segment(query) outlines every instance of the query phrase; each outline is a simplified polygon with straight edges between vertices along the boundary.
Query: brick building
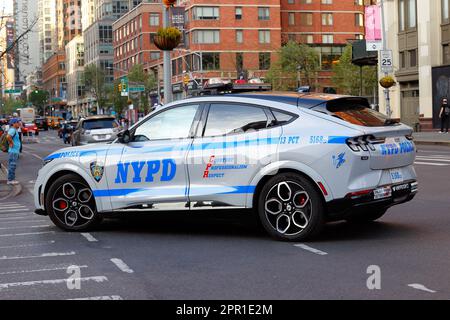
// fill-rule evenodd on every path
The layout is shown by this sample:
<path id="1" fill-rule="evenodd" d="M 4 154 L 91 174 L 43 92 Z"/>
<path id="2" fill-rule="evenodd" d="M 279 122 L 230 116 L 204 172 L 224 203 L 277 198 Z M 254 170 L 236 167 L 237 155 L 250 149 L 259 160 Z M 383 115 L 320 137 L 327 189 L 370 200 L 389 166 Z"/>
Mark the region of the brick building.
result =
<path id="1" fill-rule="evenodd" d="M 172 78 L 175 100 L 183 96 L 183 80 L 186 71 L 199 82 L 218 77 L 225 79 L 234 80 L 243 75 L 249 78 L 264 77 L 271 65 L 277 58 L 277 52 L 283 44 L 290 40 L 309 44 L 320 53 L 321 69 L 318 91 L 330 85 L 331 69 L 334 61 L 338 60 L 346 44 L 351 40 L 364 38 L 364 0 L 223 0 L 219 1 L 205 0 L 178 0 L 178 7 L 184 7 L 185 15 L 185 47 L 176 49 L 172 55 Z M 152 71 L 158 74 L 161 80 L 161 54 L 152 42 L 152 38 L 162 24 L 161 4 L 141 3 L 113 24 L 115 58 L 114 62 L 115 68 L 127 71 L 133 64 L 142 63 L 147 71 Z M 127 73 L 117 71 L 114 76 L 117 78 Z"/>

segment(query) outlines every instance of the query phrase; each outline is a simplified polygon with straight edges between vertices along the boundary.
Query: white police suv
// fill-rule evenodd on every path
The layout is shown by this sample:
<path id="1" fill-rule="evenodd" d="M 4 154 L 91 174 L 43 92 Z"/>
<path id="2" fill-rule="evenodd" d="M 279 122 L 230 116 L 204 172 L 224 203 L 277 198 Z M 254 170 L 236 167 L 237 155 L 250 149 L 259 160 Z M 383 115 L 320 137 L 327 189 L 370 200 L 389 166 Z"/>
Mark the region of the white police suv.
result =
<path id="1" fill-rule="evenodd" d="M 115 142 L 63 149 L 48 156 L 36 182 L 34 193 L 37 214 L 48 215 L 57 226 L 65 230 L 80 231 L 94 228 L 106 213 L 148 212 L 180 210 L 184 212 L 219 209 L 255 209 L 267 233 L 279 239 L 298 241 L 316 235 L 326 222 L 339 220 L 358 221 L 372 221 L 382 217 L 391 206 L 410 201 L 417 194 L 418 186 L 413 165 L 416 153 L 411 128 L 391 120 L 370 108 L 367 99 L 335 95 L 276 93 L 272 92 L 198 98 L 181 101 L 166 106 L 154 112 L 125 132 Z"/>

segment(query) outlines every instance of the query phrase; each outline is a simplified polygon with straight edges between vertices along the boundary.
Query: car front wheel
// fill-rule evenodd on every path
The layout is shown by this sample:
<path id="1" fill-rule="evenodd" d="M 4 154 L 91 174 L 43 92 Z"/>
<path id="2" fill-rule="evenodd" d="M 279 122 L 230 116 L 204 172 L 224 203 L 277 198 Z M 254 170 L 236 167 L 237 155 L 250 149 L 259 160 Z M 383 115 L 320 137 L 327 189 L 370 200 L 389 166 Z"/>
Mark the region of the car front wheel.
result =
<path id="1" fill-rule="evenodd" d="M 98 214 L 94 197 L 92 191 L 84 180 L 76 175 L 70 174 L 58 178 L 49 188 L 46 198 L 46 207 L 48 215 L 55 225 L 64 230 L 69 231 L 86 231 L 95 228 L 102 220 Z"/>
<path id="2" fill-rule="evenodd" d="M 301 241 L 312 238 L 318 234 L 325 224 L 324 213 L 324 206 L 320 195 L 312 183 L 302 176 L 294 173 L 282 173 L 270 179 L 263 188 L 259 196 L 258 211 L 261 222 L 268 233 L 273 237 L 281 240 L 294 241 Z"/>

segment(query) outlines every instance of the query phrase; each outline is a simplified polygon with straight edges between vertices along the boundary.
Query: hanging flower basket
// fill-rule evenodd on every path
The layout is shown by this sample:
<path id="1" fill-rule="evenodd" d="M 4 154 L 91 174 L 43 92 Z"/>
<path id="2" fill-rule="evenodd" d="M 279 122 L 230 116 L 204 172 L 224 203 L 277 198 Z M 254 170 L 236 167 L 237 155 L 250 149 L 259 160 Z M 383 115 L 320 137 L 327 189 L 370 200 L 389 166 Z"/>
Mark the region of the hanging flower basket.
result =
<path id="1" fill-rule="evenodd" d="M 379 83 L 380 83 L 381 86 L 386 89 L 390 88 L 396 84 L 396 83 L 394 79 L 392 76 L 386 76 L 382 78 Z"/>
<path id="2" fill-rule="evenodd" d="M 166 7 L 170 7 L 175 5 L 176 1 L 177 0 L 165 0 L 163 1 L 166 6 Z"/>
<path id="3" fill-rule="evenodd" d="M 180 44 L 181 40 L 181 33 L 177 28 L 171 27 L 167 27 L 169 28 L 161 28 L 159 29 L 157 34 L 154 38 L 154 43 L 156 47 L 163 51 L 171 51 L 177 47 Z"/>

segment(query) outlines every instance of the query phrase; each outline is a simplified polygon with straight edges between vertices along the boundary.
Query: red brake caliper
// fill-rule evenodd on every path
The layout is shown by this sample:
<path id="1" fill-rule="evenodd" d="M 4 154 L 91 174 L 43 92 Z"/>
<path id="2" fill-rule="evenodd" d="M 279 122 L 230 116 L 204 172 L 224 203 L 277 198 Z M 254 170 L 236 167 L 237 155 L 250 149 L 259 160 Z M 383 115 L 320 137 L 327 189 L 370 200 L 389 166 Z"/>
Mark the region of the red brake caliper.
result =
<path id="1" fill-rule="evenodd" d="M 60 201 L 59 206 L 61 210 L 63 210 L 67 208 L 67 203 L 64 201 Z"/>

